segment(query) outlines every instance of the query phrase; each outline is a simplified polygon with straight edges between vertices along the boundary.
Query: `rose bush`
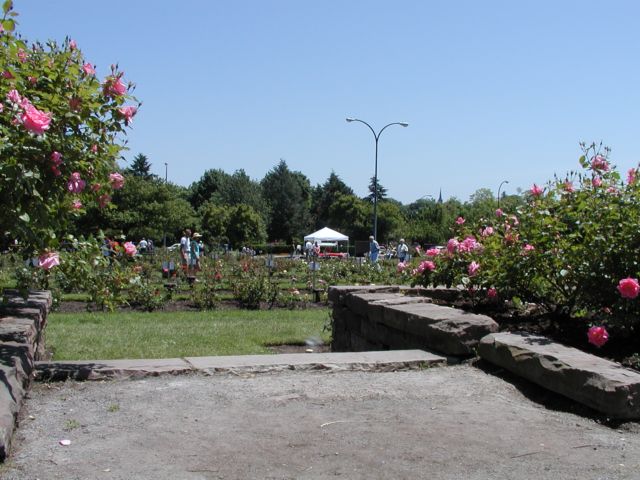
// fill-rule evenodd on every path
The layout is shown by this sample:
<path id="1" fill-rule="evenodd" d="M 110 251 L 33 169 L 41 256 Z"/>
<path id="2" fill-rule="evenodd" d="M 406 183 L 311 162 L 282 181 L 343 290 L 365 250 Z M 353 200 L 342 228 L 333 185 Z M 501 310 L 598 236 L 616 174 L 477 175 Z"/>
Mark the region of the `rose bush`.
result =
<path id="1" fill-rule="evenodd" d="M 512 213 L 499 210 L 493 218 L 483 218 L 480 225 L 470 225 L 460 218 L 453 227 L 454 237 L 448 242 L 447 250 L 427 253 L 435 264 L 434 268 L 418 268 L 413 271 L 413 284 L 460 286 L 473 301 L 514 300 L 517 305 L 526 302 L 539 304 L 562 317 L 585 318 L 587 323 L 612 326 L 619 331 L 629 331 L 639 326 L 640 310 L 638 276 L 640 272 L 637 253 L 640 246 L 640 184 L 636 181 L 638 168 L 630 170 L 624 181 L 609 160 L 609 149 L 594 144 L 587 146 L 582 143 L 583 153 L 579 161 L 582 170 L 571 172 L 564 178 L 556 178 L 543 188 L 534 184 L 524 205 Z M 598 336 L 589 335 L 589 340 L 600 347 L 609 337 L 598 330 Z"/>
<path id="2" fill-rule="evenodd" d="M 114 65 L 103 83 L 97 78 L 94 66 L 86 60 L 75 42 L 67 38 L 62 42 L 30 43 L 15 34 L 16 17 L 11 0 L 3 2 L 0 29 L 0 204 L 4 207 L 0 222 L 1 241 L 4 247 L 15 244 L 26 255 L 57 249 L 71 217 L 82 214 L 84 208 L 91 205 L 108 206 L 111 190 L 122 187 L 122 177 L 116 171 L 116 162 L 124 148 L 123 135 L 139 105 L 130 94 L 134 85 L 123 82 L 123 73 Z M 136 106 L 124 104 L 134 102 Z"/>

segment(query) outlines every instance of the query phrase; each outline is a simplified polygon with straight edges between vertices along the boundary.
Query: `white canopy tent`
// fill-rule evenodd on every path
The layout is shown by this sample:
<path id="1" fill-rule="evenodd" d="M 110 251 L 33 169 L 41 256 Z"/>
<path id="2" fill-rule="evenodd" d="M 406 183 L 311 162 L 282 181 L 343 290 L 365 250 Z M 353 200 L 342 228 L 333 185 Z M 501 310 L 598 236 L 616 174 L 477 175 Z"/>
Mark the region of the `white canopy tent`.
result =
<path id="1" fill-rule="evenodd" d="M 307 241 L 316 242 L 314 241 L 323 242 L 330 242 L 349 241 L 349 237 L 327 227 L 325 227 L 304 237 L 305 242 Z"/>

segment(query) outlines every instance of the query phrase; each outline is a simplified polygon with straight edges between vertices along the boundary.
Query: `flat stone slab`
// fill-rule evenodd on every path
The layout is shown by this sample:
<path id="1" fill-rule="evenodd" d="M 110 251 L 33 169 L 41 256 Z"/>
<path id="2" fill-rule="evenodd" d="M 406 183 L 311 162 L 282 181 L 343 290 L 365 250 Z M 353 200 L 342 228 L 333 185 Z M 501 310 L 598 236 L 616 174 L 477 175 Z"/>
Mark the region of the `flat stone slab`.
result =
<path id="1" fill-rule="evenodd" d="M 481 340 L 478 350 L 480 357 L 502 367 L 543 387 L 570 398 L 608 415 L 613 418 L 624 419 L 640 419 L 640 374 L 621 365 L 576 349 L 555 343 L 545 337 L 519 333 L 505 333 L 489 334 Z"/>
<path id="2" fill-rule="evenodd" d="M 349 352 L 293 354 L 199 357 L 190 357 L 185 359 L 196 369 L 208 372 L 246 370 L 275 370 L 284 368 L 293 370 L 316 369 L 365 370 L 388 370 L 414 368 L 446 363 L 446 358 L 420 350 L 394 350 L 392 351 Z"/>
<path id="3" fill-rule="evenodd" d="M 446 363 L 446 358 L 420 350 L 401 350 L 397 351 L 384 351 L 348 353 L 321 353 L 261 355 L 194 357 L 165 359 L 140 359 L 50 362 L 36 362 L 37 380 L 65 380 L 70 378 L 78 380 L 97 380 L 101 379 L 154 376 L 162 374 L 176 374 L 200 371 L 206 373 L 247 371 L 256 372 L 278 370 L 368 370 L 383 371 L 416 368 Z"/>

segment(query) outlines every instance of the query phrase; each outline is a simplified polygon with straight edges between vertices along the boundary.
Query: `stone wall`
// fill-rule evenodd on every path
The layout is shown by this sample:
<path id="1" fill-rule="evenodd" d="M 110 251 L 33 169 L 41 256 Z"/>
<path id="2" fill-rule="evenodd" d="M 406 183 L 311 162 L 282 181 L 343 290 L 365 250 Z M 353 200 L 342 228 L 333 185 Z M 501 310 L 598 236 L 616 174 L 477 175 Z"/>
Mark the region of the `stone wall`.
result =
<path id="1" fill-rule="evenodd" d="M 44 354 L 43 332 L 52 303 L 51 293 L 47 291 L 31 291 L 25 300 L 17 290 L 4 290 L 4 301 L 0 306 L 0 461 L 4 461 L 8 454 L 13 431 L 17 424 L 18 414 L 22 405 L 34 371 L 34 362 L 41 359 Z"/>
<path id="2" fill-rule="evenodd" d="M 499 331 L 497 323 L 489 317 L 470 313 L 457 309 L 432 304 L 432 298 L 436 296 L 442 298 L 450 297 L 454 292 L 444 289 L 430 291 L 411 289 L 395 286 L 336 286 L 329 289 L 329 299 L 332 303 L 333 330 L 332 351 L 355 351 L 405 349 L 423 349 L 456 356 L 472 356 L 481 338 L 488 334 Z"/>

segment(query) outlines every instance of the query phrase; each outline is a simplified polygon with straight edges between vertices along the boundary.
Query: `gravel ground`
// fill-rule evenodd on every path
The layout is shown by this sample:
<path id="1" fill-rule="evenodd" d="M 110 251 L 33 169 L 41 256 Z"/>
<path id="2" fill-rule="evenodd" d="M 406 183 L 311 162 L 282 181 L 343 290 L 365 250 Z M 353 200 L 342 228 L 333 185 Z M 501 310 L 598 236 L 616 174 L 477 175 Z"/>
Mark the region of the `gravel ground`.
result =
<path id="1" fill-rule="evenodd" d="M 640 479 L 640 430 L 635 422 L 613 428 L 563 410 L 547 408 L 511 383 L 469 365 L 400 372 L 283 372 L 254 375 L 183 375 L 103 382 L 35 384 L 24 409 L 10 459 L 0 470 L 0 476 L 6 480 L 29 479 L 288 479 L 299 478 L 400 479 Z M 70 445 L 61 445 L 60 440 L 70 440 Z"/>

